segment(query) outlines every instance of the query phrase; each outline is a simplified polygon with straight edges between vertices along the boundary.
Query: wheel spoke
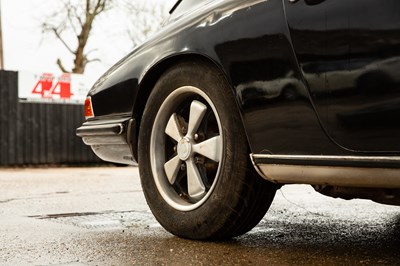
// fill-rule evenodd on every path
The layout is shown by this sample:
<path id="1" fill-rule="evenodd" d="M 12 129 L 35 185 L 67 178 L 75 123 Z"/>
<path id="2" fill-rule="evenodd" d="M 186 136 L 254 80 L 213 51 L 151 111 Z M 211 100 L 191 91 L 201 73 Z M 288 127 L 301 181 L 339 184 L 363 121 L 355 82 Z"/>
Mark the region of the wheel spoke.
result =
<path id="1" fill-rule="evenodd" d="M 179 171 L 181 163 L 181 161 L 178 156 L 176 156 L 164 164 L 164 169 L 166 173 L 168 179 L 170 183 L 170 184 L 174 184 L 176 180 L 177 175 Z"/>
<path id="2" fill-rule="evenodd" d="M 198 101 L 193 101 L 191 104 L 190 108 L 190 112 L 189 119 L 187 135 L 189 138 L 193 138 L 193 136 L 196 132 L 201 123 L 204 116 L 207 110 L 207 106 L 202 103 Z"/>
<path id="3" fill-rule="evenodd" d="M 222 145 L 223 147 L 222 139 L 219 135 L 215 137 L 211 138 L 204 141 L 200 143 L 193 145 L 193 150 L 194 152 L 202 155 L 216 162 L 219 162 L 222 154 Z"/>
<path id="4" fill-rule="evenodd" d="M 178 142 L 182 138 L 182 134 L 180 132 L 179 128 L 180 128 L 177 116 L 175 112 L 170 118 L 165 129 L 165 133 L 173 139 Z"/>
<path id="5" fill-rule="evenodd" d="M 199 199 L 204 195 L 205 191 L 205 186 L 203 182 L 200 174 L 195 163 L 191 160 L 188 160 L 186 164 L 187 169 L 188 187 L 188 193 L 192 198 Z"/>

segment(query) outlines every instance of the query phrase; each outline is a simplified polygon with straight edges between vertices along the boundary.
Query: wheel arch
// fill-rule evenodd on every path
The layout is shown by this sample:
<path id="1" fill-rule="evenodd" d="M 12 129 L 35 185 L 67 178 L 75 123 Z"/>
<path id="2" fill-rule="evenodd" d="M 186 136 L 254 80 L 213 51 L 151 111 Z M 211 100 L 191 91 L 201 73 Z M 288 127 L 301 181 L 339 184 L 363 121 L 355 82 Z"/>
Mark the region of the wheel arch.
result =
<path id="1" fill-rule="evenodd" d="M 200 62 L 206 64 L 219 70 L 230 86 L 236 100 L 236 105 L 238 106 L 236 92 L 235 94 L 234 88 L 230 79 L 223 67 L 214 60 L 206 55 L 194 53 L 190 53 L 186 54 L 182 54 L 171 56 L 159 62 L 150 68 L 145 74 L 139 83 L 138 90 L 134 105 L 133 104 L 132 116 L 136 121 L 135 125 L 136 129 L 132 130 L 131 137 L 132 153 L 136 160 L 138 157 L 138 135 L 140 127 L 141 121 L 142 116 L 149 97 L 155 85 L 158 80 L 167 69 L 175 64 L 183 61 Z M 241 117 L 241 115 L 238 108 L 238 111 Z"/>

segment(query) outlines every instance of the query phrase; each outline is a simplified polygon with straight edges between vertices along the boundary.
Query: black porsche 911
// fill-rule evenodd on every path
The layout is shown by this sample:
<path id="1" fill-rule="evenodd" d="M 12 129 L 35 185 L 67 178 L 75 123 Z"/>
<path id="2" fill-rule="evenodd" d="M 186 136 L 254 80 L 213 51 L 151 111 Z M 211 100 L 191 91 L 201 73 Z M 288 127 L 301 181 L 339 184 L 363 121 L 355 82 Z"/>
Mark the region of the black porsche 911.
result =
<path id="1" fill-rule="evenodd" d="M 363 198 L 386 204 L 400 205 L 400 0 L 182 0 L 175 5 L 163 30 L 130 53 L 100 78 L 89 92 L 85 104 L 86 122 L 76 131 L 100 158 L 111 162 L 129 164 L 138 163 L 143 190 L 149 206 L 159 223 L 169 232 L 182 237 L 194 239 L 222 239 L 240 235 L 250 230 L 263 218 L 271 203 L 278 188 L 285 184 L 311 184 L 317 192 L 346 199 Z"/>

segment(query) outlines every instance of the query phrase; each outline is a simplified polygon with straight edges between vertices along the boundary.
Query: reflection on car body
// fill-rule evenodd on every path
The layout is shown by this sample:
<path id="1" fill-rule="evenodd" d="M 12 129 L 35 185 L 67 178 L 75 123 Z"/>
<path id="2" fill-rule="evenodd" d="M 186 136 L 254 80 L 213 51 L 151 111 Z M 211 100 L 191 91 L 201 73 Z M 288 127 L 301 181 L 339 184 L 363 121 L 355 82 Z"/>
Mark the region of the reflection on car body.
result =
<path id="1" fill-rule="evenodd" d="M 287 77 L 278 80 L 266 81 L 259 80 L 241 84 L 236 87 L 238 94 L 238 98 L 240 103 L 243 108 L 250 107 L 260 104 L 265 104 L 265 101 L 272 100 L 283 96 L 287 100 L 295 100 L 299 95 L 299 80 L 292 76 L 290 76 L 294 73 L 288 73 Z"/>

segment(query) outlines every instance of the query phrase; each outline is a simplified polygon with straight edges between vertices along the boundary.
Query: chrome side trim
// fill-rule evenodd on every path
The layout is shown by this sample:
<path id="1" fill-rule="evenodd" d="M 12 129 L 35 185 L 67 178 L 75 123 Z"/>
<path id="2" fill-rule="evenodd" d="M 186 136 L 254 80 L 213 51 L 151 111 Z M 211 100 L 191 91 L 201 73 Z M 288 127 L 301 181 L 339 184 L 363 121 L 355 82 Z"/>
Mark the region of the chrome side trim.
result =
<path id="1" fill-rule="evenodd" d="M 272 182 L 282 184 L 301 184 L 324 185 L 355 187 L 394 188 L 400 188 L 400 157 L 396 156 L 392 157 L 369 157 L 347 156 L 314 156 L 270 155 L 255 155 L 251 155 L 254 166 L 263 178 Z M 361 163 L 361 166 L 350 166 L 349 161 L 354 165 Z M 310 161 L 310 165 L 305 163 Z M 384 166 L 386 163 L 389 167 Z"/>
<path id="2" fill-rule="evenodd" d="M 121 122 L 116 124 L 112 124 L 92 125 L 84 125 L 78 128 L 76 131 L 77 136 L 82 137 L 94 136 L 115 135 L 121 135 L 124 131 L 124 126 Z"/>
<path id="3" fill-rule="evenodd" d="M 111 135 L 107 136 L 103 135 L 93 135 L 89 136 L 83 136 L 82 138 L 83 142 L 87 145 L 99 145 L 118 144 L 127 144 L 127 142 L 124 136 L 122 135 Z"/>
<path id="4" fill-rule="evenodd" d="M 250 154 L 250 158 L 253 165 L 256 171 L 259 175 L 265 179 L 266 179 L 272 182 L 277 183 L 273 181 L 268 179 L 261 170 L 255 162 L 254 157 L 256 157 L 252 154 Z"/>
<path id="5" fill-rule="evenodd" d="M 254 159 L 255 162 L 259 159 L 271 159 L 297 161 L 301 160 L 302 161 L 325 161 L 330 162 L 334 161 L 341 162 L 368 162 L 372 163 L 376 162 L 383 163 L 389 163 L 396 162 L 400 165 L 400 156 L 342 156 L 335 156 L 313 155 L 309 155 L 305 156 L 301 155 L 281 155 L 259 154 L 253 154 L 251 155 Z"/>

